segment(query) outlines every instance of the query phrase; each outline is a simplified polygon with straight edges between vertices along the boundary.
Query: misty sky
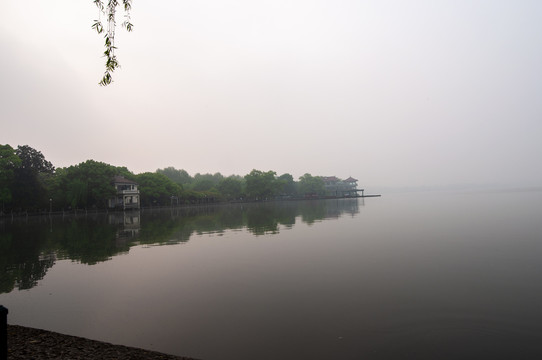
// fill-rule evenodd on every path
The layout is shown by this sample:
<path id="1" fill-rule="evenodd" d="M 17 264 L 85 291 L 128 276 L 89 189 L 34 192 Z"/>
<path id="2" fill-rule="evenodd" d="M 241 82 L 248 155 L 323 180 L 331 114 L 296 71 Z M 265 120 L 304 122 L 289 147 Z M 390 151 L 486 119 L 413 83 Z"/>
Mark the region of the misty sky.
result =
<path id="1" fill-rule="evenodd" d="M 542 1 L 416 0 L 412 1 L 344 0 L 191 0 L 133 1 L 133 33 L 117 29 L 117 54 L 122 68 L 115 73 L 113 84 L 105 88 L 97 85 L 103 73 L 103 37 L 90 29 L 99 12 L 90 0 L 0 0 L 0 144 L 29 145 L 40 151 L 58 168 L 92 159 L 127 168 L 136 173 L 172 166 L 196 173 L 248 174 L 253 168 L 298 176 L 307 174 L 358 178 L 361 186 L 402 186 L 476 184 L 540 185 L 542 181 Z"/>

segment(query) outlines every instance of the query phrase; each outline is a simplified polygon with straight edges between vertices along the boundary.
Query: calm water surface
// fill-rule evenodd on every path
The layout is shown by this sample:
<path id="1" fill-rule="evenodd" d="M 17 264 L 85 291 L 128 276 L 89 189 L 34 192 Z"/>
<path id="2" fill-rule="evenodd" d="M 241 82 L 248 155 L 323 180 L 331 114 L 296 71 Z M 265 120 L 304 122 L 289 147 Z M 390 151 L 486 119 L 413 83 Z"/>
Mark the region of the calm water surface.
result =
<path id="1" fill-rule="evenodd" d="M 203 359 L 424 359 L 449 358 L 534 359 L 542 355 L 542 192 L 534 191 L 386 194 L 380 198 L 275 203 L 148 211 L 123 215 L 97 214 L 34 219 L 0 219 L 0 303 L 9 308 L 9 323 L 41 328 L 83 337 Z"/>

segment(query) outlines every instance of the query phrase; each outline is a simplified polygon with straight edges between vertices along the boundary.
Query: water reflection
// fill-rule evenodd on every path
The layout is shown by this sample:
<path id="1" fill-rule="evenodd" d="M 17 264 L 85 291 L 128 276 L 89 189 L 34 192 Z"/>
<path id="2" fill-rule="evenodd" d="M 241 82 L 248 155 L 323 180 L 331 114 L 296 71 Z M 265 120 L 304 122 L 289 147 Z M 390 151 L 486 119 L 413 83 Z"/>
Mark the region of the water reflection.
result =
<path id="1" fill-rule="evenodd" d="M 291 228 L 299 221 L 310 224 L 327 219 L 336 219 L 345 215 L 353 216 L 359 212 L 359 207 L 364 205 L 363 199 L 338 199 L 334 200 L 294 201 L 289 202 L 237 204 L 217 206 L 185 208 L 153 209 L 122 213 L 91 213 L 29 218 L 0 218 L 0 293 L 9 293 L 15 289 L 24 290 L 36 286 L 58 259 L 66 259 L 90 265 L 106 261 L 115 256 L 127 253 L 132 246 L 141 244 L 154 245 L 178 244 L 188 241 L 193 234 L 222 233 L 228 230 L 245 229 L 254 235 L 272 235 Z"/>

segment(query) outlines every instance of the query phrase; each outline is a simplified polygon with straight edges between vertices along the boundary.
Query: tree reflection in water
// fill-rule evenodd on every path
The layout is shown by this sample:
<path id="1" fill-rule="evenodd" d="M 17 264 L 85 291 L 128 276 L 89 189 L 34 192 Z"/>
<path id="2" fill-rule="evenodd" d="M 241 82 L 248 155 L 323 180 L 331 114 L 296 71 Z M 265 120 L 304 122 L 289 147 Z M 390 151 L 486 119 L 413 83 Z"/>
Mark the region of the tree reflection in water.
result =
<path id="1" fill-rule="evenodd" d="M 0 218 L 0 293 L 9 293 L 15 289 L 26 290 L 36 286 L 58 259 L 67 259 L 90 265 L 106 261 L 117 255 L 127 253 L 130 247 L 143 244 L 152 245 L 164 245 L 188 242 L 192 234 L 221 233 L 230 230 L 244 229 L 256 236 L 277 234 L 280 230 L 292 228 L 299 221 L 309 224 L 327 219 L 335 219 L 346 214 L 355 214 L 359 212 L 359 206 L 363 206 L 363 199 L 346 199 L 249 203 L 195 207 L 178 207 L 163 209 L 144 209 L 140 211 L 111 213 L 98 213 L 63 216 L 49 216 L 17 218 Z"/>

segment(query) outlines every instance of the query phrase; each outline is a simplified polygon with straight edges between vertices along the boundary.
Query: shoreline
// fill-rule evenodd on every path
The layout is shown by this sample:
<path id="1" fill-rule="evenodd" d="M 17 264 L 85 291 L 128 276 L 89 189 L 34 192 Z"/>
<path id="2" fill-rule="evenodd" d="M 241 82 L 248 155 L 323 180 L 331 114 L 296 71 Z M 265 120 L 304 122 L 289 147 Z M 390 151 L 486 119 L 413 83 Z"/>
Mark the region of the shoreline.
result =
<path id="1" fill-rule="evenodd" d="M 158 210 L 167 209 L 182 209 L 203 208 L 217 206 L 223 206 L 243 204 L 254 204 L 278 202 L 303 201 L 346 199 L 368 198 L 381 197 L 381 194 L 366 194 L 368 195 L 348 196 L 326 196 L 304 197 L 297 197 L 280 199 L 231 201 L 214 202 L 194 204 L 170 205 L 142 207 L 138 209 L 101 209 L 95 208 L 91 209 L 81 208 L 83 209 L 58 210 L 50 212 L 48 211 L 39 211 L 31 212 L 25 211 L 5 213 L 0 211 L 0 219 L 28 218 L 29 217 L 36 218 L 43 217 L 48 218 L 53 217 L 59 217 L 84 216 L 100 214 L 117 214 Z"/>
<path id="2" fill-rule="evenodd" d="M 146 359 L 155 360 L 197 360 L 197 359 L 161 353 L 154 351 L 121 345 L 116 345 L 109 343 L 75 336 L 67 335 L 45 330 L 26 327 L 18 325 L 11 325 L 7 324 L 8 359 L 33 359 L 37 360 L 52 359 L 95 359 L 142 360 Z"/>

